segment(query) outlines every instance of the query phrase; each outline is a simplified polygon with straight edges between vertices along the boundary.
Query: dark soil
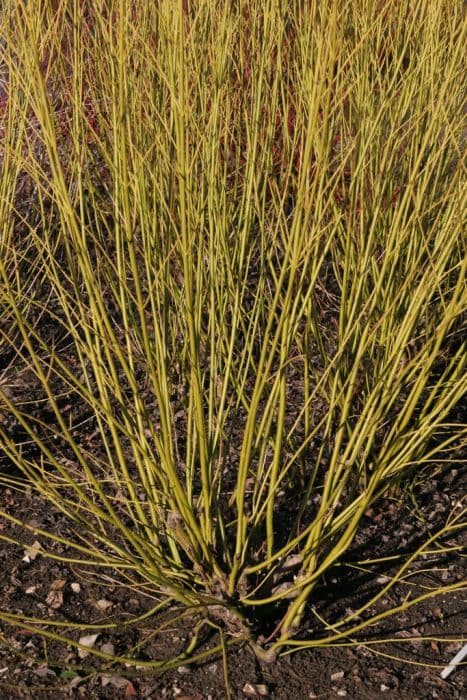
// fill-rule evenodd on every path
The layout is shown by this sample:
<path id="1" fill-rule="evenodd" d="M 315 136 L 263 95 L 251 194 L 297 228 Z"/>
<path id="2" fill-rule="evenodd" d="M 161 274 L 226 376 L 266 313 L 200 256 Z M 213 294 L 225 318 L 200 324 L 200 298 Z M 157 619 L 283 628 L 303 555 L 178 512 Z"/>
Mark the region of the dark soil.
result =
<path id="1" fill-rule="evenodd" d="M 368 698 L 465 698 L 466 670 L 458 668 L 444 681 L 439 672 L 460 649 L 462 635 L 466 633 L 466 595 L 461 589 L 452 594 L 426 600 L 423 604 L 387 619 L 366 634 L 365 642 L 352 647 L 315 648 L 280 657 L 274 665 L 260 664 L 248 646 L 232 647 L 227 654 L 227 674 L 232 698 Z M 183 664 L 163 673 L 141 667 L 136 669 L 103 662 L 91 655 L 81 659 L 75 648 L 2 623 L 0 641 L 0 686 L 2 698 L 132 698 L 211 700 L 228 698 L 220 653 L 196 665 Z M 65 565 L 3 541 L 0 553 L 0 607 L 3 612 L 57 618 L 77 623 L 131 620 L 155 604 L 149 596 L 120 586 L 111 577 L 97 582 L 87 567 Z M 451 469 L 437 482 L 431 481 L 418 492 L 419 520 L 408 506 L 389 501 L 367 513 L 366 522 L 352 555 L 358 559 L 358 550 L 373 542 L 372 556 L 381 556 L 387 551 L 410 551 L 420 536 L 438 525 L 447 514 L 457 508 L 466 482 L 459 470 Z M 182 647 L 197 619 L 184 617 L 167 625 L 161 634 L 150 637 L 157 624 L 154 617 L 126 628 L 121 624 L 114 629 L 100 633 L 94 647 L 108 653 L 124 653 L 140 644 L 141 663 L 171 658 Z M 369 573 L 343 566 L 333 571 L 316 592 L 316 608 L 330 620 L 340 612 L 357 609 L 391 572 L 390 567 Z M 406 583 L 394 586 L 386 599 L 372 608 L 372 612 L 384 609 L 385 604 L 398 605 L 412 588 L 433 587 L 459 582 L 465 575 L 458 552 L 427 555 Z M 6 489 L 0 493 L 0 509 L 34 525 L 63 533 L 66 526 L 63 516 L 33 494 Z M 199 651 L 215 646 L 220 642 L 215 630 L 205 626 Z M 4 520 L 0 521 L 1 538 L 19 538 L 21 527 Z M 34 543 L 33 533 L 23 532 L 25 547 Z M 467 539 L 463 532 L 447 544 L 460 544 Z M 392 639 L 381 644 L 370 645 L 373 639 Z M 157 623 L 170 622 L 169 615 L 158 617 Z M 77 630 L 70 632 L 75 639 L 84 633 Z M 415 639 L 421 636 L 430 638 L 423 641 Z M 57 546 L 57 555 L 65 553 Z"/>

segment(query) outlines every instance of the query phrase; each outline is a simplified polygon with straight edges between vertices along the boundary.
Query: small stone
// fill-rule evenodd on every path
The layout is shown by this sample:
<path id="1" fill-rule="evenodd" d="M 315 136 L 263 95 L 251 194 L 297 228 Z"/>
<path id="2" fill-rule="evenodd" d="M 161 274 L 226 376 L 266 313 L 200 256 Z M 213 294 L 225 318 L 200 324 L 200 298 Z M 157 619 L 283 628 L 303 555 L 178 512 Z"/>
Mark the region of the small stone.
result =
<path id="1" fill-rule="evenodd" d="M 382 684 L 380 685 L 380 689 L 382 692 L 386 692 L 390 690 L 389 686 L 385 685 L 386 684 Z"/>
<path id="2" fill-rule="evenodd" d="M 72 582 L 70 586 L 73 593 L 76 594 L 80 593 L 81 589 L 81 587 L 79 583 L 75 582 Z"/>
<path id="3" fill-rule="evenodd" d="M 344 689 L 339 689 L 336 694 L 339 696 L 345 696 L 347 695 L 347 691 Z"/>
<path id="4" fill-rule="evenodd" d="M 344 671 L 340 671 L 333 673 L 331 676 L 331 681 L 336 681 L 341 680 L 344 676 Z"/>
<path id="5" fill-rule="evenodd" d="M 177 668 L 178 673 L 183 674 L 187 674 L 191 672 L 189 667 L 185 665 L 182 665 L 178 667 Z"/>

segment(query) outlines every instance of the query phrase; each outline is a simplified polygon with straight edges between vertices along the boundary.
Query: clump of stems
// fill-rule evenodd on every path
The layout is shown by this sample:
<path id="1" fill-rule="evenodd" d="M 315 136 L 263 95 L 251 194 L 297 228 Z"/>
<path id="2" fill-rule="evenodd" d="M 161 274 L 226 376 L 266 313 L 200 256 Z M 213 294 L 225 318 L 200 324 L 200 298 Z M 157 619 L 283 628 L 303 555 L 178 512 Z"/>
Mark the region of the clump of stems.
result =
<path id="1" fill-rule="evenodd" d="M 352 642 L 380 619 L 461 584 L 422 592 L 397 608 L 374 614 L 371 607 L 409 574 L 416 560 L 466 524 L 462 506 L 416 548 L 400 558 L 398 571 L 362 608 L 329 623 L 317 610 L 315 593 L 326 572 L 345 563 L 368 509 L 423 470 L 427 477 L 465 440 L 466 430 L 451 417 L 465 390 L 465 347 L 459 339 L 466 298 L 463 228 L 465 118 L 462 92 L 466 27 L 461 0 L 403 0 L 392 4 L 373 0 L 194 2 L 60 1 L 53 3 L 8 1 L 1 17 L 2 60 L 8 67 L 8 102 L 1 119 L 0 235 L 1 347 L 32 387 L 27 401 L 10 386 L 6 369 L 0 381 L 0 407 L 22 427 L 21 445 L 0 424 L 0 448 L 19 473 L 4 469 L 0 482 L 15 490 L 29 489 L 67 516 L 69 536 L 19 522 L 40 539 L 42 556 L 54 557 L 54 542 L 67 547 L 60 559 L 151 592 L 159 601 L 153 613 L 171 606 L 199 612 L 220 629 L 228 644 L 248 640 L 260 657 L 272 660 L 283 650 Z M 73 643 L 73 625 L 62 620 L 25 619 L 3 610 L 0 619 Z M 256 622 L 269 616 L 275 623 L 267 635 Z M 315 631 L 303 633 L 311 615 Z M 0 519 L 18 521 L 4 510 Z"/>

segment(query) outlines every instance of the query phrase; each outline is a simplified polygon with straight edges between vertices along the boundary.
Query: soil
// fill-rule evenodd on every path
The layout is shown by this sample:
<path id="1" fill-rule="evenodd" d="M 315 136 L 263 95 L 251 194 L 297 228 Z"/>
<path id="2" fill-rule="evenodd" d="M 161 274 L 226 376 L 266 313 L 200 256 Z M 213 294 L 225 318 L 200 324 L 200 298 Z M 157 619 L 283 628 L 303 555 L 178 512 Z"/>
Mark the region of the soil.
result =
<path id="1" fill-rule="evenodd" d="M 230 648 L 226 656 L 226 681 L 221 653 L 189 666 L 181 660 L 176 667 L 161 673 L 144 667 L 144 662 L 172 658 L 197 622 L 195 617 L 180 617 L 181 609 L 125 628 L 120 621 L 138 617 L 155 604 L 149 596 L 117 585 L 112 579 L 98 581 L 85 566 L 73 566 L 46 559 L 34 550 L 34 535 L 23 532 L 24 549 L 3 542 L 0 551 L 0 607 L 3 612 L 41 616 L 45 619 L 60 616 L 71 623 L 120 620 L 117 629 L 101 632 L 92 645 L 98 650 L 117 654 L 140 645 L 141 665 L 136 668 L 103 662 L 90 654 L 83 658 L 69 646 L 2 623 L 0 627 L 0 689 L 2 698 L 58 698 L 177 698 L 181 700 L 214 700 L 228 698 L 227 681 L 232 698 L 245 700 L 249 698 L 357 698 L 366 699 L 383 697 L 403 699 L 465 698 L 466 670 L 459 667 L 444 681 L 439 674 L 461 647 L 466 628 L 466 589 L 438 598 L 430 598 L 420 605 L 386 619 L 352 647 L 314 648 L 280 657 L 274 664 L 261 664 L 247 645 Z M 409 551 L 420 535 L 437 527 L 447 512 L 454 512 L 465 489 L 465 472 L 452 468 L 418 490 L 418 521 L 411 505 L 389 500 L 366 514 L 365 525 L 352 553 L 356 557 L 371 544 L 374 557 L 396 549 Z M 330 620 L 342 610 L 357 609 L 391 571 L 391 567 L 368 573 L 337 566 L 316 592 L 317 607 Z M 432 587 L 461 581 L 465 575 L 458 552 L 428 554 L 410 578 L 410 584 L 395 585 L 387 601 L 395 605 L 407 596 L 407 585 Z M 0 494 L 0 509 L 22 520 L 62 533 L 67 526 L 62 515 L 29 491 L 22 493 L 6 488 Z M 202 628 L 199 652 L 219 645 L 219 636 L 214 628 Z M 1 538 L 19 538 L 20 526 L 3 519 L 0 524 Z M 467 543 L 465 532 L 449 539 L 448 545 Z M 161 634 L 151 637 L 157 623 L 166 625 Z M 372 645 L 375 639 L 393 640 Z"/>

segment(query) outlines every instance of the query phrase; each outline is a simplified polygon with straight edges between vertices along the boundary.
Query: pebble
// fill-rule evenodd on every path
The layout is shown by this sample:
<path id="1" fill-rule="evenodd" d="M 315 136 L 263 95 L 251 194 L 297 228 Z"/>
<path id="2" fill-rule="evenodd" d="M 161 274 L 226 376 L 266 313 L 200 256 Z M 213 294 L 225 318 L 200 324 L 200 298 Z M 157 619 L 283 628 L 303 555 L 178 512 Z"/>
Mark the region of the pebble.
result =
<path id="1" fill-rule="evenodd" d="M 340 671 L 333 673 L 331 676 L 331 681 L 335 681 L 340 680 L 344 677 L 344 671 Z"/>

